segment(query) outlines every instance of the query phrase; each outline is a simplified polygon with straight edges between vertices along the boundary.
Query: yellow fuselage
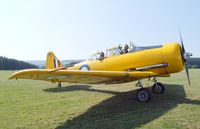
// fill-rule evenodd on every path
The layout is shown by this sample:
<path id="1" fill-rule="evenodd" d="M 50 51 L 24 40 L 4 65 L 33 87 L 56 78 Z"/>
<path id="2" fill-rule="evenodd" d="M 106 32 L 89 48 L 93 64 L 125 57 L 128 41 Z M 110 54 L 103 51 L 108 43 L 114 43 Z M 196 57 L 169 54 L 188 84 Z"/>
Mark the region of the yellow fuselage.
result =
<path id="1" fill-rule="evenodd" d="M 107 57 L 101 60 L 96 60 L 90 61 L 92 60 L 87 60 L 72 67 L 68 68 L 70 70 L 80 70 L 80 68 L 84 65 L 88 65 L 91 70 L 95 70 L 112 71 L 125 71 L 129 69 L 133 69 L 142 67 L 155 65 L 158 64 L 166 63 L 169 65 L 166 67 L 160 68 L 148 69 L 148 70 L 159 73 L 161 75 L 170 75 L 168 74 L 179 72 L 183 70 L 184 66 L 182 59 L 181 52 L 181 46 L 177 43 L 167 43 L 162 46 L 163 47 L 158 48 L 154 48 L 135 52 L 109 57 Z"/>

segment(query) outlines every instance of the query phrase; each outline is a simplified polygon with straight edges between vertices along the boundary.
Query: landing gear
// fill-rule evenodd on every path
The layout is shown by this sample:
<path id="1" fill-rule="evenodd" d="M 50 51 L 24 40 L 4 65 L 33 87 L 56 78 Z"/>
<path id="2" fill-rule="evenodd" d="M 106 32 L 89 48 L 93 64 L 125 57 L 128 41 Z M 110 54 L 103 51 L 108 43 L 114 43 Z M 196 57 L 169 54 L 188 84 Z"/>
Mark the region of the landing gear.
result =
<path id="1" fill-rule="evenodd" d="M 137 87 L 139 87 L 141 88 L 137 91 L 136 96 L 137 100 L 141 102 L 147 102 L 151 101 L 151 93 L 149 89 L 145 88 L 143 88 L 143 86 L 142 81 L 138 80 L 138 82 L 136 84 Z M 152 81 L 153 83 L 154 81 L 154 85 L 152 87 L 152 92 L 156 94 L 163 94 L 165 92 L 165 88 L 163 84 L 159 82 L 156 81 L 158 80 L 154 77 Z"/>
<path id="2" fill-rule="evenodd" d="M 142 88 L 138 90 L 137 93 L 137 100 L 141 102 L 149 102 L 151 99 L 151 93 L 149 89 L 145 88 Z"/>
<path id="3" fill-rule="evenodd" d="M 136 84 L 137 87 L 142 87 L 137 91 L 136 96 L 137 100 L 141 102 L 149 102 L 151 99 L 151 93 L 149 89 L 145 88 L 143 88 L 143 85 L 141 81 L 139 79 L 138 82 Z"/>
<path id="4" fill-rule="evenodd" d="M 153 93 L 158 94 L 163 94 L 165 92 L 165 88 L 163 84 L 158 82 L 157 82 L 153 85 L 152 89 Z"/>
<path id="5" fill-rule="evenodd" d="M 60 81 L 57 85 L 57 87 L 61 87 L 62 85 Z"/>

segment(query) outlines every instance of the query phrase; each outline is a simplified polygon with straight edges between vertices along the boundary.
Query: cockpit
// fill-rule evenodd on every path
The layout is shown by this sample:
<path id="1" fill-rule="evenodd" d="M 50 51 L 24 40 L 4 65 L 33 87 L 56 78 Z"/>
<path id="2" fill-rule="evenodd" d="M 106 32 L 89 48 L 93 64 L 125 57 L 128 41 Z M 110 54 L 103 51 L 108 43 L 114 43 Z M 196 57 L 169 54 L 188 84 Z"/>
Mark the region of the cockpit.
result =
<path id="1" fill-rule="evenodd" d="M 129 42 L 129 46 L 128 44 L 123 45 L 125 46 L 123 48 L 122 45 L 118 45 L 108 49 L 106 49 L 105 55 L 104 52 L 100 51 L 102 52 L 97 51 L 92 54 L 89 58 L 90 61 L 98 60 L 102 60 L 102 59 L 111 57 L 116 56 L 123 54 L 131 53 L 140 51 L 149 49 L 158 48 L 162 47 L 162 45 L 154 46 L 144 46 L 146 47 L 137 46 L 134 44 L 132 43 L 134 42 Z"/>
<path id="2" fill-rule="evenodd" d="M 118 47 L 114 47 L 106 50 L 106 57 L 110 57 L 120 55 L 121 53 L 119 47 L 117 46 Z"/>
<path id="3" fill-rule="evenodd" d="M 89 58 L 90 61 L 100 60 L 104 58 L 105 56 L 103 52 L 95 51 L 97 52 L 93 52 L 93 53 Z"/>

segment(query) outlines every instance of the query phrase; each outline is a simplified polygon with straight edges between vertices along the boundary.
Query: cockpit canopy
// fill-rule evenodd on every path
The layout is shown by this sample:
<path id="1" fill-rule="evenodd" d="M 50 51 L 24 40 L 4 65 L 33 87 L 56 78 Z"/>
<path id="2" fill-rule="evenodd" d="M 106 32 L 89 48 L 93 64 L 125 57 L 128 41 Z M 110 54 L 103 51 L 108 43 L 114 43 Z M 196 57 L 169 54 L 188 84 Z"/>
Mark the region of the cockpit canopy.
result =
<path id="1" fill-rule="evenodd" d="M 118 55 L 122 54 L 121 53 L 119 47 L 117 46 L 118 47 L 114 47 L 106 50 L 106 57 L 110 57 Z"/>
<path id="2" fill-rule="evenodd" d="M 98 59 L 100 56 L 100 52 L 99 51 L 95 51 L 95 53 L 94 51 L 92 55 L 91 53 L 91 56 L 89 58 L 90 61 L 97 60 L 98 60 Z"/>

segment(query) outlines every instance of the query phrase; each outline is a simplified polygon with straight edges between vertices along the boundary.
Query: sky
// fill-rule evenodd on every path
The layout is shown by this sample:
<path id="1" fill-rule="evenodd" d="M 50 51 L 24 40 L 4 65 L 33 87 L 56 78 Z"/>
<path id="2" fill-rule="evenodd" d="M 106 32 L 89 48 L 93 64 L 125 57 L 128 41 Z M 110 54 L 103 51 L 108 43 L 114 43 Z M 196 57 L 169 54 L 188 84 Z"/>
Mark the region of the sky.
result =
<path id="1" fill-rule="evenodd" d="M 139 46 L 161 45 L 170 42 L 179 42 L 180 40 L 178 30 L 180 26 L 186 51 L 193 53 L 193 57 L 200 57 L 200 49 L 199 45 L 200 37 L 200 0 L 133 0 L 16 0 L 0 0 L 0 56 L 4 56 L 21 60 L 45 60 L 48 51 L 53 51 L 59 59 L 86 59 L 93 51 L 100 50 L 104 50 L 115 45 L 128 43 L 130 41 Z"/>

